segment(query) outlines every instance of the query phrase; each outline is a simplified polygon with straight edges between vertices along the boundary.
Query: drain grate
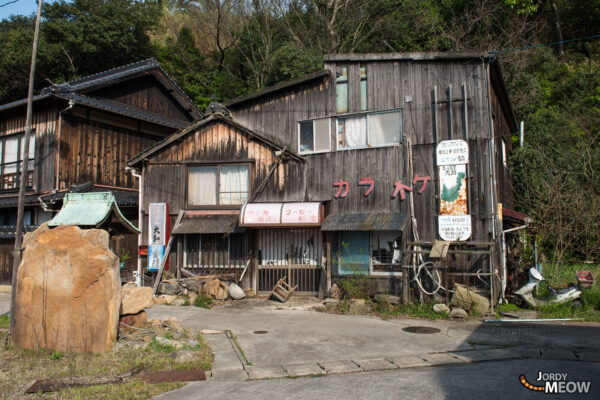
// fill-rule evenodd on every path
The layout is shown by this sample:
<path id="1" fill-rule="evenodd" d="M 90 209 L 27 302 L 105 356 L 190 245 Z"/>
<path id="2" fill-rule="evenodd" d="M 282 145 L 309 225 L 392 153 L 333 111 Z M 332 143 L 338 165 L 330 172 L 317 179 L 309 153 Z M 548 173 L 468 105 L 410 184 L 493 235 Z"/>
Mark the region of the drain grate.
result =
<path id="1" fill-rule="evenodd" d="M 258 330 L 253 332 L 255 334 L 266 334 L 269 332 L 265 330 Z"/>
<path id="2" fill-rule="evenodd" d="M 406 327 L 402 329 L 403 331 L 411 333 L 424 334 L 428 334 L 439 333 L 440 331 L 439 329 L 430 327 L 416 326 L 409 326 L 411 327 Z"/>

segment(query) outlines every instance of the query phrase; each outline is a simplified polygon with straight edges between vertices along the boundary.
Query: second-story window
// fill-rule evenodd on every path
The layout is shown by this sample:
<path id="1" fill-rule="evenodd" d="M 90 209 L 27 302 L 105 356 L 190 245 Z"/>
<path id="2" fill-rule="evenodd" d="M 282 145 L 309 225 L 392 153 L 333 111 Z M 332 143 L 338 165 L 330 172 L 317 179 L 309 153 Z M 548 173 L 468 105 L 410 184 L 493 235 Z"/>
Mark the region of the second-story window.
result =
<path id="1" fill-rule="evenodd" d="M 9 135 L 0 139 L 0 171 L 2 176 L 1 180 L 2 190 L 19 188 L 19 176 L 18 172 L 21 168 L 21 163 L 24 154 L 28 158 L 26 182 L 27 187 L 33 187 L 33 178 L 35 146 L 35 136 L 33 131 L 30 136 L 29 149 L 28 153 L 24 151 L 24 134 Z"/>
<path id="2" fill-rule="evenodd" d="M 329 118 L 323 118 L 310 121 L 299 122 L 299 151 L 301 154 L 310 153 L 330 151 L 332 146 L 330 144 L 331 140 L 330 127 L 331 123 Z"/>
<path id="3" fill-rule="evenodd" d="M 360 69 L 360 110 L 363 111 L 367 111 L 368 107 L 368 103 L 367 78 L 367 67 L 365 66 L 361 66 Z"/>
<path id="4" fill-rule="evenodd" d="M 337 122 L 337 145 L 338 149 L 346 149 L 394 145 L 401 141 L 401 110 L 392 110 L 390 111 L 369 113 L 350 116 L 338 117 Z"/>
<path id="5" fill-rule="evenodd" d="M 337 113 L 348 113 L 348 66 L 340 66 L 338 74 L 337 73 L 336 83 Z"/>
<path id="6" fill-rule="evenodd" d="M 188 206 L 219 206 L 240 205 L 248 201 L 250 185 L 249 168 L 249 164 L 238 164 L 234 165 L 224 165 L 196 166 L 188 168 Z"/>

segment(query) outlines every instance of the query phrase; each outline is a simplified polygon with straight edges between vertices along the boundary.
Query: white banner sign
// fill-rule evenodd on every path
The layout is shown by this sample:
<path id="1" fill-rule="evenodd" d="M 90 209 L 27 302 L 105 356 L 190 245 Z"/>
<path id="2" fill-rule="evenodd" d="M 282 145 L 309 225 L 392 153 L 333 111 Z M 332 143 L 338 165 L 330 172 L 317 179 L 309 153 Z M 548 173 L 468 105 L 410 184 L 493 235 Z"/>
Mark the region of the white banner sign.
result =
<path id="1" fill-rule="evenodd" d="M 463 140 L 445 140 L 447 141 L 442 141 L 437 145 L 436 152 L 436 161 L 438 166 L 442 165 L 465 164 L 469 163 L 469 151 L 467 142 Z"/>
<path id="2" fill-rule="evenodd" d="M 471 236 L 471 215 L 443 215 L 438 217 L 438 224 L 440 237 L 444 240 L 449 241 L 463 241 L 468 240 Z"/>

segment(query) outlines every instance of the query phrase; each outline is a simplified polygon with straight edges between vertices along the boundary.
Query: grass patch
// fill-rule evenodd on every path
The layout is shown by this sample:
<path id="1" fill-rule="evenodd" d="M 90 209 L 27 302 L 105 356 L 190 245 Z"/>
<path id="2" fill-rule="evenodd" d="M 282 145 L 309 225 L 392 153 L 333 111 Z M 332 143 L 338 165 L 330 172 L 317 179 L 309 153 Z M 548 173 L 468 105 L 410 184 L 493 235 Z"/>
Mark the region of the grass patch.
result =
<path id="1" fill-rule="evenodd" d="M 197 307 L 208 309 L 210 309 L 211 305 L 212 305 L 213 301 L 210 297 L 206 297 L 201 295 L 198 295 L 194 300 L 194 306 Z"/>
<path id="2" fill-rule="evenodd" d="M 591 271 L 594 278 L 594 283 L 593 288 L 600 289 L 600 264 L 591 264 L 575 263 L 571 264 L 567 263 L 553 263 L 547 262 L 542 264 L 542 273 L 545 279 L 553 286 L 562 286 L 577 282 L 575 270 L 586 270 Z"/>
<path id="3" fill-rule="evenodd" d="M 380 301 L 373 304 L 373 313 L 384 319 L 391 318 L 404 318 L 408 317 L 413 318 L 425 318 L 433 320 L 447 318 L 448 314 L 437 314 L 432 310 L 433 304 L 419 304 L 395 305 Z"/>
<path id="4" fill-rule="evenodd" d="M 591 306 L 586 304 L 578 307 L 574 307 L 569 303 L 565 303 L 561 304 L 543 305 L 537 308 L 540 313 L 540 317 L 544 319 L 563 318 L 570 318 L 579 319 L 585 321 L 596 322 L 600 322 L 600 313 Z"/>
<path id="5" fill-rule="evenodd" d="M 41 394 L 41 393 L 32 395 L 31 398 L 49 398 L 72 399 L 109 399 L 130 400 L 147 399 L 165 392 L 179 388 L 185 385 L 185 383 L 175 382 L 155 384 L 150 384 L 140 379 L 135 379 L 124 383 L 118 384 L 100 385 L 81 387 L 74 387 L 58 391 L 53 393 Z"/>
<path id="6" fill-rule="evenodd" d="M 246 355 L 239 342 L 236 335 L 230 330 L 225 331 L 227 332 L 229 336 L 236 346 L 238 350 L 242 356 L 246 365 L 252 365 L 252 363 L 248 360 Z"/>
<path id="7" fill-rule="evenodd" d="M 10 318 L 9 315 L 3 315 L 1 316 L 0 317 L 0 329 L 9 329 L 10 322 Z"/>
<path id="8" fill-rule="evenodd" d="M 126 379 L 122 383 L 64 389 L 59 392 L 31 395 L 35 398 L 86 399 L 91 398 L 114 399 L 146 399 L 184 385 L 179 383 L 148 384 L 135 377 L 139 373 L 183 369 L 197 369 L 210 370 L 212 361 L 212 352 L 201 334 L 184 331 L 182 340 L 185 344 L 182 349 L 196 351 L 196 359 L 180 363 L 170 356 L 176 350 L 174 345 L 167 343 L 161 343 L 155 338 L 146 344 L 139 342 L 142 347 L 136 348 L 129 346 L 117 346 L 113 352 L 101 354 L 71 354 L 53 351 L 34 351 L 15 349 L 10 346 L 0 346 L 0 371 L 2 391 L 0 398 L 23 398 L 25 389 L 33 380 L 59 378 L 71 376 L 85 377 L 90 376 L 117 375 L 133 372 L 135 376 Z M 158 336 L 168 336 L 167 330 L 156 330 Z M 7 332 L 0 332 L 0 340 L 4 342 Z M 197 343 L 185 343 L 193 338 Z"/>
<path id="9" fill-rule="evenodd" d="M 497 305 L 495 306 L 495 310 L 497 313 L 501 312 L 505 312 L 505 313 L 509 312 L 513 312 L 521 310 L 517 305 L 510 303 L 505 303 L 503 304 Z"/>

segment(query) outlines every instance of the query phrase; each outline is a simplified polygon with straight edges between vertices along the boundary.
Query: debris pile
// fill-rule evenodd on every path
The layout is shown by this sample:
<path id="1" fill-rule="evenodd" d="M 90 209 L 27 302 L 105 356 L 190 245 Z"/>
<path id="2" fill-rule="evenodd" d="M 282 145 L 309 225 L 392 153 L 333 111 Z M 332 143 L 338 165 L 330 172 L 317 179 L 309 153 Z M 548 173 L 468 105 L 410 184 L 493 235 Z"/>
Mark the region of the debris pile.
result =
<path id="1" fill-rule="evenodd" d="M 199 295 L 216 300 L 226 300 L 230 297 L 235 300 L 243 299 L 247 293 L 234 283 L 234 274 L 223 274 L 221 275 L 209 275 L 192 277 L 179 280 L 173 279 L 167 279 L 162 281 L 158 288 L 158 292 L 162 295 L 155 299 L 155 303 L 164 304 L 177 304 L 179 300 L 178 296 L 188 296 L 189 301 L 193 301 L 194 298 Z"/>

